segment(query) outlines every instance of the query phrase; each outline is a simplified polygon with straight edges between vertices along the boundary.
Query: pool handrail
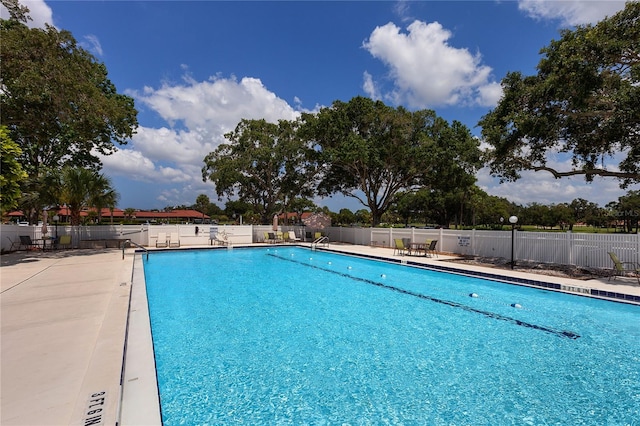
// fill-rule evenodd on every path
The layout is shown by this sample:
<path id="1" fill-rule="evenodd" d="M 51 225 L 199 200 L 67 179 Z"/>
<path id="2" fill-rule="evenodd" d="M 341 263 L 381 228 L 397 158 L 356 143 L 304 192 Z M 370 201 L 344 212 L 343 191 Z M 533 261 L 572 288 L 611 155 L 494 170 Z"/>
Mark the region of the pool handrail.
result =
<path id="1" fill-rule="evenodd" d="M 147 261 L 149 258 L 149 250 L 147 249 L 143 246 L 134 242 L 129 239 L 127 239 L 122 246 L 122 257 L 124 260 L 124 254 L 127 244 L 129 244 L 141 249 L 146 253 L 146 257 Z"/>

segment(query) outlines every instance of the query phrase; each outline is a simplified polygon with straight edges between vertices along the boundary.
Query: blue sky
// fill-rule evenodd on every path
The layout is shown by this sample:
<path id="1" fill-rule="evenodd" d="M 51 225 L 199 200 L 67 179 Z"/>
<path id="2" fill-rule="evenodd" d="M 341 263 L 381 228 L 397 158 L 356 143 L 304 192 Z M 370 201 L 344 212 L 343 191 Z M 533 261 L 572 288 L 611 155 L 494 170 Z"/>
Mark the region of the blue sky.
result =
<path id="1" fill-rule="evenodd" d="M 121 197 L 118 207 L 146 209 L 193 203 L 202 192 L 223 207 L 226 200 L 218 201 L 213 183 L 201 181 L 202 159 L 224 141 L 223 134 L 233 129 L 241 118 L 294 119 L 303 111 L 314 111 L 337 100 L 347 101 L 357 95 L 381 99 L 389 105 L 432 109 L 448 120 L 460 120 L 479 136 L 478 122 L 500 99 L 500 81 L 509 70 L 534 75 L 540 49 L 559 37 L 560 29 L 598 21 L 624 8 L 623 1 L 358 1 L 354 2 L 332 1 L 31 1 L 24 2 L 30 9 L 36 27 L 46 23 L 71 32 L 80 44 L 104 63 L 117 90 L 135 98 L 140 127 L 128 145 L 122 146 L 116 154 L 103 158 L 103 172 L 111 178 Z M 599 179 L 589 185 L 579 178 L 555 180 L 549 174 L 527 173 L 516 183 L 500 184 L 484 169 L 478 173 L 478 185 L 489 193 L 520 203 L 560 203 L 583 197 L 602 206 L 626 193 L 612 179 Z M 352 199 L 336 197 L 314 200 L 336 211 L 344 207 L 356 210 L 363 207 Z M 552 164 L 567 162 L 560 155 Z M 607 167 L 615 167 L 615 157 Z"/>

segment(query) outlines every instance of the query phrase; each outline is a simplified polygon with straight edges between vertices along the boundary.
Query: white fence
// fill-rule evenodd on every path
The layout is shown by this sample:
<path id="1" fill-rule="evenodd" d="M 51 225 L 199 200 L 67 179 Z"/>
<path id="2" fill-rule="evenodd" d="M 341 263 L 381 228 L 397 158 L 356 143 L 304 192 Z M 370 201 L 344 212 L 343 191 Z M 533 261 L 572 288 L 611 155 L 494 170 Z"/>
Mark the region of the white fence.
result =
<path id="1" fill-rule="evenodd" d="M 543 263 L 563 264 L 595 268 L 610 268 L 612 264 L 608 252 L 616 252 L 622 261 L 640 262 L 640 234 L 599 234 L 540 232 L 529 232 L 515 231 L 513 240 L 514 260 L 524 260 Z M 437 251 L 468 255 L 511 259 L 512 233 L 508 231 L 470 231 L 435 229 L 390 229 L 371 228 L 370 232 L 371 238 L 370 244 L 392 247 L 394 238 L 409 238 L 415 242 L 438 239 Z M 332 228 L 331 239 L 340 241 L 332 236 L 346 235 Z M 352 240 L 342 239 L 341 241 L 363 244 Z"/>
<path id="2" fill-rule="evenodd" d="M 212 233 L 226 233 L 231 244 L 247 244 L 253 242 L 252 226 L 217 225 L 189 224 L 181 224 L 177 225 L 148 225 L 148 240 L 143 244 L 148 246 L 155 247 L 159 231 L 168 234 L 177 233 L 180 241 L 180 246 L 185 246 L 206 245 L 211 244 L 211 239 Z"/>
<path id="3" fill-rule="evenodd" d="M 581 267 L 609 268 L 612 264 L 607 252 L 616 252 L 622 261 L 640 262 L 640 234 L 594 234 L 515 231 L 513 240 L 514 256 L 516 260 L 573 265 Z M 427 240 L 438 240 L 437 251 L 459 254 L 510 259 L 512 246 L 512 233 L 508 231 L 468 231 L 436 229 L 331 227 L 321 231 L 333 242 L 388 247 L 392 247 L 395 238 L 407 238 L 415 242 L 423 242 Z M 181 246 L 210 245 L 211 232 L 225 232 L 233 245 L 264 241 L 264 232 L 272 232 L 272 227 L 268 225 L 255 226 L 193 225 L 106 225 L 102 226 L 58 226 L 57 235 L 71 234 L 73 247 L 82 247 L 84 243 L 99 242 L 116 242 L 128 239 L 140 245 L 155 247 L 158 232 L 178 233 Z M 0 231 L 2 235 L 1 244 L 2 251 L 9 251 L 12 241 L 18 241 L 20 235 L 29 235 L 33 240 L 42 238 L 41 226 L 2 225 Z M 279 227 L 284 232 L 292 230 L 304 241 L 312 241 L 312 234 L 304 227 Z M 48 225 L 48 237 L 56 236 L 55 225 Z"/>
<path id="4" fill-rule="evenodd" d="M 29 226 L 7 225 L 2 224 L 0 230 L 2 237 L 0 243 L 1 251 L 8 251 L 14 241 L 19 241 L 19 236 L 30 236 L 33 241 L 37 240 L 42 241 L 43 237 L 53 238 L 65 235 L 71 235 L 71 247 L 77 248 L 92 242 L 96 243 L 100 242 L 103 246 L 107 246 L 107 241 L 111 245 L 118 247 L 119 241 L 128 239 L 140 245 L 147 245 L 148 237 L 148 227 L 139 225 L 114 225 L 92 226 L 79 226 L 75 227 L 51 224 L 47 225 L 47 234 L 42 234 L 42 226 Z"/>

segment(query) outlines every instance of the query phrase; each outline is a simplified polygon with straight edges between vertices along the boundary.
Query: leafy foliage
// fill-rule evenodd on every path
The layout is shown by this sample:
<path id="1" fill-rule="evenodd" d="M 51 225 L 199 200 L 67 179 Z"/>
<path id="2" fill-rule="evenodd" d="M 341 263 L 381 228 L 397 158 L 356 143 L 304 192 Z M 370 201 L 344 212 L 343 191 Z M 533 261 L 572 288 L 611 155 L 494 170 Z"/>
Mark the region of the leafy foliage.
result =
<path id="1" fill-rule="evenodd" d="M 49 195 L 48 198 L 54 204 L 65 205 L 69 208 L 71 220 L 71 225 L 80 225 L 80 211 L 93 207 L 99 210 L 104 207 L 114 207 L 118 199 L 118 195 L 113 188 L 110 179 L 94 170 L 83 168 L 73 168 L 68 166 L 62 169 L 50 172 L 44 179 L 46 190 Z"/>
<path id="2" fill-rule="evenodd" d="M 430 110 L 410 112 L 401 107 L 394 109 L 381 102 L 361 97 L 356 97 L 346 103 L 336 100 L 330 108 L 323 108 L 317 115 L 303 114 L 305 124 L 302 130 L 303 137 L 316 143 L 319 151 L 319 167 L 321 179 L 318 189 L 320 195 L 330 195 L 337 192 L 355 198 L 370 209 L 374 226 L 380 222 L 382 216 L 389 208 L 399 192 L 416 190 L 421 187 L 445 188 L 447 181 L 461 190 L 475 181 L 473 175 L 480 165 L 480 154 L 477 141 L 472 138 L 467 128 L 457 121 L 451 125 Z"/>
<path id="3" fill-rule="evenodd" d="M 245 120 L 238 124 L 234 131 L 225 135 L 230 143 L 221 145 L 205 157 L 202 171 L 203 181 L 209 180 L 215 183 L 218 197 L 226 196 L 231 197 L 237 195 L 242 200 L 252 205 L 254 212 L 260 215 L 262 223 L 268 223 L 271 217 L 294 198 L 300 196 L 306 197 L 313 193 L 314 173 L 310 159 L 313 155 L 313 150 L 307 145 L 303 144 L 297 134 L 297 122 L 281 120 L 277 123 L 269 123 L 264 120 Z"/>
<path id="4" fill-rule="evenodd" d="M 99 168 L 100 162 L 94 153 L 109 154 L 116 150 L 114 142 L 124 144 L 138 126 L 133 98 L 117 93 L 116 88 L 107 77 L 106 67 L 85 50 L 79 47 L 71 34 L 66 31 L 59 31 L 49 25 L 46 29 L 31 29 L 15 21 L 1 20 L 0 26 L 3 48 L 1 52 L 2 70 L 1 82 L 3 89 L 0 95 L 1 104 L 0 119 L 9 128 L 13 140 L 17 142 L 23 151 L 21 162 L 30 176 L 37 176 L 41 167 L 50 168 L 66 166 Z"/>
<path id="5" fill-rule="evenodd" d="M 594 26 L 588 25 L 562 31 L 560 40 L 556 40 L 540 51 L 544 55 L 539 63 L 537 75 L 525 77 L 519 72 L 510 72 L 502 81 L 504 94 L 496 108 L 483 117 L 479 124 L 484 138 L 494 148 L 489 157 L 492 173 L 506 180 L 517 180 L 522 170 L 549 171 L 556 177 L 583 175 L 588 182 L 596 176 L 619 178 L 622 188 L 640 181 L 640 2 L 628 2 L 624 10 Z M 549 165 L 550 155 L 557 153 L 570 153 L 573 166 L 568 170 L 558 170 Z M 607 163 L 617 152 L 627 156 L 615 167 L 608 167 Z"/>
<path id="6" fill-rule="evenodd" d="M 25 180 L 27 176 L 17 159 L 21 154 L 21 150 L 17 144 L 10 139 L 6 126 L 0 126 L 0 169 L 2 173 L 0 175 L 0 212 L 4 213 L 16 208 L 22 194 L 20 184 Z"/>

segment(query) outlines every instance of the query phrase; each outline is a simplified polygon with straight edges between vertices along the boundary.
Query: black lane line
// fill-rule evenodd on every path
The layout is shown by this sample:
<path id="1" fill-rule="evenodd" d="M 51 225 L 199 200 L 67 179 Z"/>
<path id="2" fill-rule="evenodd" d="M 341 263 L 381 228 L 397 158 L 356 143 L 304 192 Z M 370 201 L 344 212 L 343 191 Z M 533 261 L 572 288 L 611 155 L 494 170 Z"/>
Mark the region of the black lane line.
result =
<path id="1" fill-rule="evenodd" d="M 268 255 L 279 259 L 288 261 L 313 268 L 351 279 L 357 281 L 362 282 L 401 293 L 438 303 L 463 309 L 467 311 L 481 314 L 487 317 L 510 322 L 517 325 L 539 330 L 574 340 L 581 336 L 570 331 L 560 330 L 556 330 L 549 327 L 537 325 L 506 316 L 495 313 L 474 308 L 466 305 L 429 296 L 392 286 L 364 278 L 355 277 L 351 275 L 314 265 L 303 263 L 296 260 L 269 253 Z"/>

